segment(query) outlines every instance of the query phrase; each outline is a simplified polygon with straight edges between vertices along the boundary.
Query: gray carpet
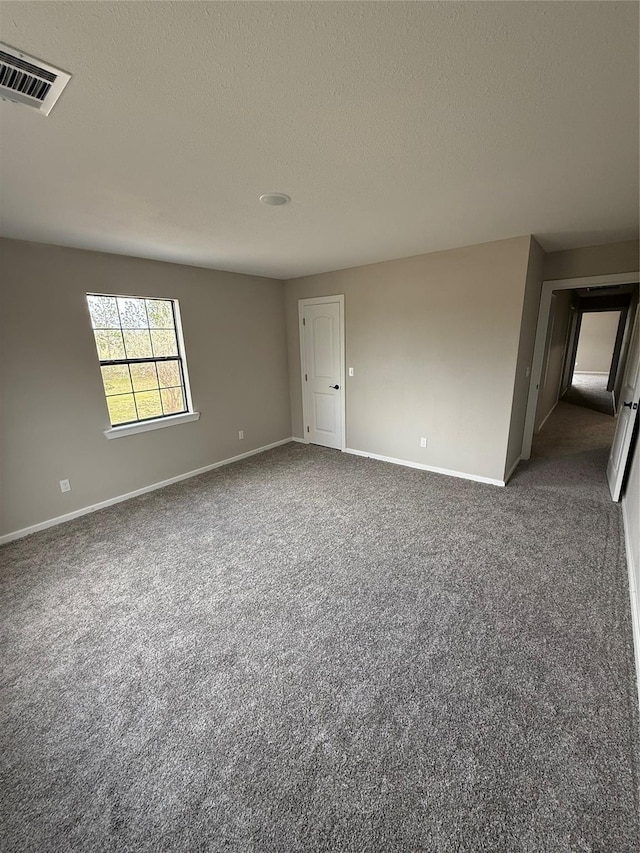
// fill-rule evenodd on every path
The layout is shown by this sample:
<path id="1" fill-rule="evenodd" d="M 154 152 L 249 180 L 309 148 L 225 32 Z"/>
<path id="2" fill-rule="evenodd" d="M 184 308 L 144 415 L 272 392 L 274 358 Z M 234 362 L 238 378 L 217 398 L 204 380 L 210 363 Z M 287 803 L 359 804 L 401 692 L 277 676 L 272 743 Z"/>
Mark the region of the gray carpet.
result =
<path id="1" fill-rule="evenodd" d="M 638 726 L 629 607 L 619 507 L 607 500 L 601 447 L 553 457 L 541 451 L 503 489 L 411 470 L 327 450 L 292 444 L 10 544 L 2 549 L 3 727 L 2 810 L 5 851 L 413 851 L 468 853 L 480 851 L 628 853 L 638 850 Z"/>
<path id="2" fill-rule="evenodd" d="M 600 412 L 561 401 L 534 441 L 531 462 L 521 464 L 513 484 L 534 486 L 539 492 L 552 491 L 576 500 L 598 501 L 615 513 L 616 507 L 610 507 L 611 499 L 605 475 L 607 462 L 616 426 L 615 419 Z"/>
<path id="3" fill-rule="evenodd" d="M 613 393 L 607 390 L 608 375 L 585 373 L 574 373 L 571 386 L 563 396 L 562 401 L 581 406 L 601 412 L 610 416 L 614 416 Z"/>

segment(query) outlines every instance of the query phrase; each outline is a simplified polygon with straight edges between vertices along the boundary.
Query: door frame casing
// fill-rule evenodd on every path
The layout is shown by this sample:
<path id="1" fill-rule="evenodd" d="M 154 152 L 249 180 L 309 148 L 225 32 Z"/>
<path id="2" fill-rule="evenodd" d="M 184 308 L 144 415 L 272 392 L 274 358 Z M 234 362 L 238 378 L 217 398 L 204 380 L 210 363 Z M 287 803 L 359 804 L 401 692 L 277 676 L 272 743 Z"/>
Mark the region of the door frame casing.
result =
<path id="1" fill-rule="evenodd" d="M 534 432 L 535 418 L 544 361 L 546 339 L 550 316 L 551 298 L 553 291 L 560 290 L 572 290 L 580 288 L 622 284 L 633 284 L 640 281 L 640 271 L 607 275 L 580 277 L 568 279 L 548 280 L 543 281 L 538 316 L 530 382 L 522 445 L 521 458 L 525 460 L 530 458 Z"/>
<path id="2" fill-rule="evenodd" d="M 306 361 L 303 319 L 305 306 L 315 305 L 338 302 L 340 307 L 339 312 L 340 373 L 340 394 L 341 422 L 340 450 L 344 451 L 346 447 L 346 427 L 345 340 L 344 293 L 331 296 L 311 297 L 298 300 L 299 338 L 301 376 L 303 431 L 302 441 L 306 444 L 310 443 L 306 429 L 308 421 L 307 401 L 305 375 L 307 373 L 305 359 Z"/>
<path id="3" fill-rule="evenodd" d="M 637 410 L 640 403 L 640 374 L 636 374 L 636 381 L 633 395 L 630 401 L 626 403 L 630 410 L 627 417 L 631 418 L 629 439 L 627 445 L 627 452 L 624 456 L 624 460 L 619 467 L 613 469 L 613 484 L 610 478 L 610 465 L 622 415 L 618 414 L 618 421 L 607 466 L 607 479 L 609 483 L 612 499 L 616 502 L 620 502 L 625 482 L 625 477 L 629 462 L 629 456 L 633 448 L 634 436 L 638 421 Z M 640 370 L 640 307 L 637 307 L 634 313 L 630 345 L 637 333 L 639 351 L 636 359 L 629 361 L 629 355 L 632 351 L 630 346 L 626 359 L 621 387 L 621 391 L 625 386 L 624 381 L 629 370 L 636 364 L 636 370 Z"/>
<path id="4" fill-rule="evenodd" d="M 615 394 L 616 385 L 618 380 L 623 345 L 626 331 L 630 306 L 621 310 L 611 362 L 607 386 L 607 390 L 613 392 L 614 412 L 618 413 L 618 401 Z M 623 360 L 623 367 L 627 367 Z"/>
<path id="5" fill-rule="evenodd" d="M 563 364 L 559 389 L 558 400 L 565 394 L 570 386 L 575 366 L 575 359 L 577 351 L 577 342 L 579 338 L 581 321 L 581 315 L 573 298 L 570 305 L 570 314 L 563 357 Z"/>

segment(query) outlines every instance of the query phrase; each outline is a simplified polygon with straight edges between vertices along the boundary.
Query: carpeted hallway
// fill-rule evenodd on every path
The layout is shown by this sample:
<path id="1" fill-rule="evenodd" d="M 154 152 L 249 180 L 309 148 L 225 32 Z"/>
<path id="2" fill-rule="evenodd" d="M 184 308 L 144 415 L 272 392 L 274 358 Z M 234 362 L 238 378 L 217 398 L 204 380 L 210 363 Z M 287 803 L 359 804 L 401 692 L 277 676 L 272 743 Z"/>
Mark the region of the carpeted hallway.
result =
<path id="1" fill-rule="evenodd" d="M 3 848 L 8 851 L 338 851 L 630 853 L 638 850 L 638 717 L 621 512 L 608 498 L 604 476 L 606 416 L 561 403 L 537 443 L 535 455 L 502 490 L 295 443 L 2 547 L 3 738 Z M 584 444 L 552 442 L 570 426 Z"/>
<path id="2" fill-rule="evenodd" d="M 607 388 L 608 376 L 603 374 L 585 373 L 575 372 L 573 376 L 571 385 L 562 398 L 564 402 L 588 408 L 610 416 L 614 415 L 613 395 Z"/>

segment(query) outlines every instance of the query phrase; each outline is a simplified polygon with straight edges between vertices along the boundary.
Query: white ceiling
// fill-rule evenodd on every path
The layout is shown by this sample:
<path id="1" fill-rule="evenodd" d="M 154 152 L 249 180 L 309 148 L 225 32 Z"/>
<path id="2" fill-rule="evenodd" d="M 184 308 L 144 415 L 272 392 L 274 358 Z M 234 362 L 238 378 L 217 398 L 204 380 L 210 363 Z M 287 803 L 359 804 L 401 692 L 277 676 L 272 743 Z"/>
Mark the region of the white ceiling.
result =
<path id="1" fill-rule="evenodd" d="M 1 9 L 0 40 L 71 72 L 73 78 L 49 117 L 9 103 L 1 103 L 1 232 L 5 236 L 286 278 L 534 232 L 547 251 L 628 239 L 638 235 L 638 5 L 631 2 L 478 3 L 328 2 L 4 2 Z M 287 207 L 265 207 L 257 201 L 259 194 L 282 190 L 294 199 Z"/>

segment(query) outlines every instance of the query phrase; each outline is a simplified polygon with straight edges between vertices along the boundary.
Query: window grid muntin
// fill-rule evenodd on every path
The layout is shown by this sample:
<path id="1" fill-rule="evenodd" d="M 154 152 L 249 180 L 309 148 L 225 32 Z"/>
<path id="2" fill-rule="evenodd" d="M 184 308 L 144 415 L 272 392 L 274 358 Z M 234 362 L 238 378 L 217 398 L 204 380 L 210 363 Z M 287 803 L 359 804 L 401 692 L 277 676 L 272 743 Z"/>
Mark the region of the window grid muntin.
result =
<path id="1" fill-rule="evenodd" d="M 106 400 L 120 396 L 132 397 L 136 413 L 136 420 L 120 421 L 115 424 L 111 421 L 111 412 L 109 415 L 112 427 L 118 427 L 170 417 L 188 412 L 188 399 L 184 373 L 183 356 L 180 346 L 180 339 L 178 334 L 175 301 L 170 299 L 154 298 L 153 301 L 168 302 L 171 308 L 173 327 L 154 327 L 153 331 L 172 331 L 177 354 L 170 356 L 156 356 L 136 358 L 112 359 L 103 360 L 98 357 L 100 367 L 121 364 L 127 365 L 131 387 L 131 391 L 114 394 L 107 394 L 103 384 Z M 137 363 L 154 363 L 158 384 L 156 388 L 136 392 L 134 388 L 130 365 Z M 156 391 L 159 397 L 162 414 L 145 417 L 141 417 L 136 394 L 146 393 Z M 179 371 L 180 385 L 161 386 L 157 368 L 157 362 L 177 362 Z M 181 392 L 183 408 L 177 412 L 166 413 L 161 390 L 171 390 L 177 387 Z M 117 296 L 106 294 L 97 294 L 91 293 L 86 296 L 114 298 L 119 324 L 119 329 L 92 326 L 97 351 L 97 340 L 94 332 L 101 331 L 119 331 L 125 356 L 127 349 L 123 333 L 122 317 Z M 148 326 L 144 329 L 139 327 L 126 327 L 126 331 L 148 331 L 152 355 L 154 351 L 154 344 L 152 336 L 146 297 L 121 297 L 143 301 Z"/>

